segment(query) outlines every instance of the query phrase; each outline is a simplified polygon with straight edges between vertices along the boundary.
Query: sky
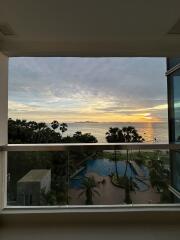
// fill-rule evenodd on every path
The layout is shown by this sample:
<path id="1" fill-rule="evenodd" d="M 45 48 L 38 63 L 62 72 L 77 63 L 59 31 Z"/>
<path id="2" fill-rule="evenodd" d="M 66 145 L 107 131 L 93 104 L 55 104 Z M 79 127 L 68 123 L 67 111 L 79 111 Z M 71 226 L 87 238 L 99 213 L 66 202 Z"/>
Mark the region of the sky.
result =
<path id="1" fill-rule="evenodd" d="M 30 120 L 50 122 L 56 119 L 61 122 L 81 122 L 85 121 L 106 122 L 162 122 L 167 121 L 167 92 L 165 72 L 166 72 L 166 58 L 84 58 L 70 57 L 42 58 L 38 57 L 34 58 L 25 58 L 19 57 L 17 58 L 10 58 L 9 63 L 9 117 Z"/>

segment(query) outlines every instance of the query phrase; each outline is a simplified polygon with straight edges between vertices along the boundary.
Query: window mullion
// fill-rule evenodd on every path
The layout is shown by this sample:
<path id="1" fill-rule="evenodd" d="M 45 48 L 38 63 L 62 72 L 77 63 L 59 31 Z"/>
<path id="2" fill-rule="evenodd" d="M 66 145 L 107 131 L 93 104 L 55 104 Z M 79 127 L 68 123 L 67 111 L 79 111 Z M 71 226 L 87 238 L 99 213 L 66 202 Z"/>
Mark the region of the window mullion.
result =
<path id="1" fill-rule="evenodd" d="M 8 57 L 0 53 L 0 145 L 6 145 L 8 142 L 8 93 Z M 6 205 L 7 188 L 6 179 L 7 173 L 7 152 L 0 152 L 0 209 L 4 208 Z"/>

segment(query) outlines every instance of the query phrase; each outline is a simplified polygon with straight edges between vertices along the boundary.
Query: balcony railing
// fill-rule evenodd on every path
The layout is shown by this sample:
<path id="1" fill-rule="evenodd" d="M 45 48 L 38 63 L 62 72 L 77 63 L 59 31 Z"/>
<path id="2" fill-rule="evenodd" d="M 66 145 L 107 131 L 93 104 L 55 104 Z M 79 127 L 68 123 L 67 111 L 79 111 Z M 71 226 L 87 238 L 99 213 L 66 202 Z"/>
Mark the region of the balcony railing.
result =
<path id="1" fill-rule="evenodd" d="M 45 207 L 88 207 L 127 206 L 157 206 L 173 204 L 177 206 L 179 203 L 180 195 L 178 189 L 173 186 L 171 182 L 179 177 L 172 167 L 173 152 L 179 154 L 180 148 L 180 144 L 163 144 L 125 143 L 89 144 L 11 144 L 0 147 L 0 151 L 8 152 L 7 180 L 6 178 L 7 190 L 7 207 L 12 208 L 26 207 L 35 208 L 40 206 Z"/>
<path id="2" fill-rule="evenodd" d="M 155 143 L 149 144 L 151 143 L 78 143 L 70 144 L 66 143 L 68 144 L 10 144 L 2 146 L 0 146 L 0 151 L 66 151 L 82 149 L 96 149 L 101 150 L 105 149 L 110 150 L 132 150 L 147 149 L 145 150 L 152 149 L 157 149 L 161 150 L 163 149 L 176 150 L 180 150 L 180 144 L 173 144 Z"/>

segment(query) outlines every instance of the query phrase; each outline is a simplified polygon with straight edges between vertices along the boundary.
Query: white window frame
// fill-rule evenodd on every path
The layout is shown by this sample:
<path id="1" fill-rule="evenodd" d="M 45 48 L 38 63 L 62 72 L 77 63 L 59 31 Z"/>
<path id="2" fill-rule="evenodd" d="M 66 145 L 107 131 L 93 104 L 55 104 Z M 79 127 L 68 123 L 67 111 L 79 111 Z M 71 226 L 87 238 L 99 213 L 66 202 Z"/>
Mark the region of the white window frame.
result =
<path id="1" fill-rule="evenodd" d="M 0 145 L 6 145 L 8 142 L 8 57 L 0 53 Z M 6 195 L 7 191 L 7 184 L 6 180 L 7 172 L 7 152 L 3 151 L 5 152 L 0 152 L 0 209 L 2 209 L 7 206 L 6 205 L 7 199 Z"/>
<path id="2" fill-rule="evenodd" d="M 61 213 L 66 212 L 109 212 L 140 211 L 180 211 L 180 204 L 158 204 L 150 205 L 144 204 L 136 205 L 130 204 L 132 205 L 117 205 L 83 206 L 54 206 L 50 207 L 46 206 L 30 207 L 7 206 L 7 154 L 8 148 L 13 148 L 13 146 L 8 146 L 8 61 L 8 57 L 0 52 L 0 146 L 7 146 L 3 151 L 0 151 L 0 213 L 24 213 L 28 212 L 32 213 L 61 212 Z M 59 147 L 54 144 L 54 148 L 52 145 L 52 149 Z M 43 149 L 47 148 L 47 146 L 43 145 L 42 148 Z M 33 148 L 33 146 L 28 146 L 28 148 Z M 23 149 L 26 146 L 22 146 Z"/>

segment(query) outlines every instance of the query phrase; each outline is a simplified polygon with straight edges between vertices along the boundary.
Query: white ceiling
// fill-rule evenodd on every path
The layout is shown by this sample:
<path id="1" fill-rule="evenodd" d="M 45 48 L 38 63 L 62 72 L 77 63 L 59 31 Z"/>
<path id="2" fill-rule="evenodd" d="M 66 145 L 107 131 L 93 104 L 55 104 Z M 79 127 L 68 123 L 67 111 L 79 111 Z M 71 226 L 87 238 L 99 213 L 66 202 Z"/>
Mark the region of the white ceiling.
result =
<path id="1" fill-rule="evenodd" d="M 173 26 L 180 18 L 180 0 L 85 0 L 0 0 L 0 24 L 10 25 L 15 34 L 14 36 L 6 36 L 0 35 L 0 50 L 9 56 L 180 56 L 180 34 L 167 34 Z"/>

